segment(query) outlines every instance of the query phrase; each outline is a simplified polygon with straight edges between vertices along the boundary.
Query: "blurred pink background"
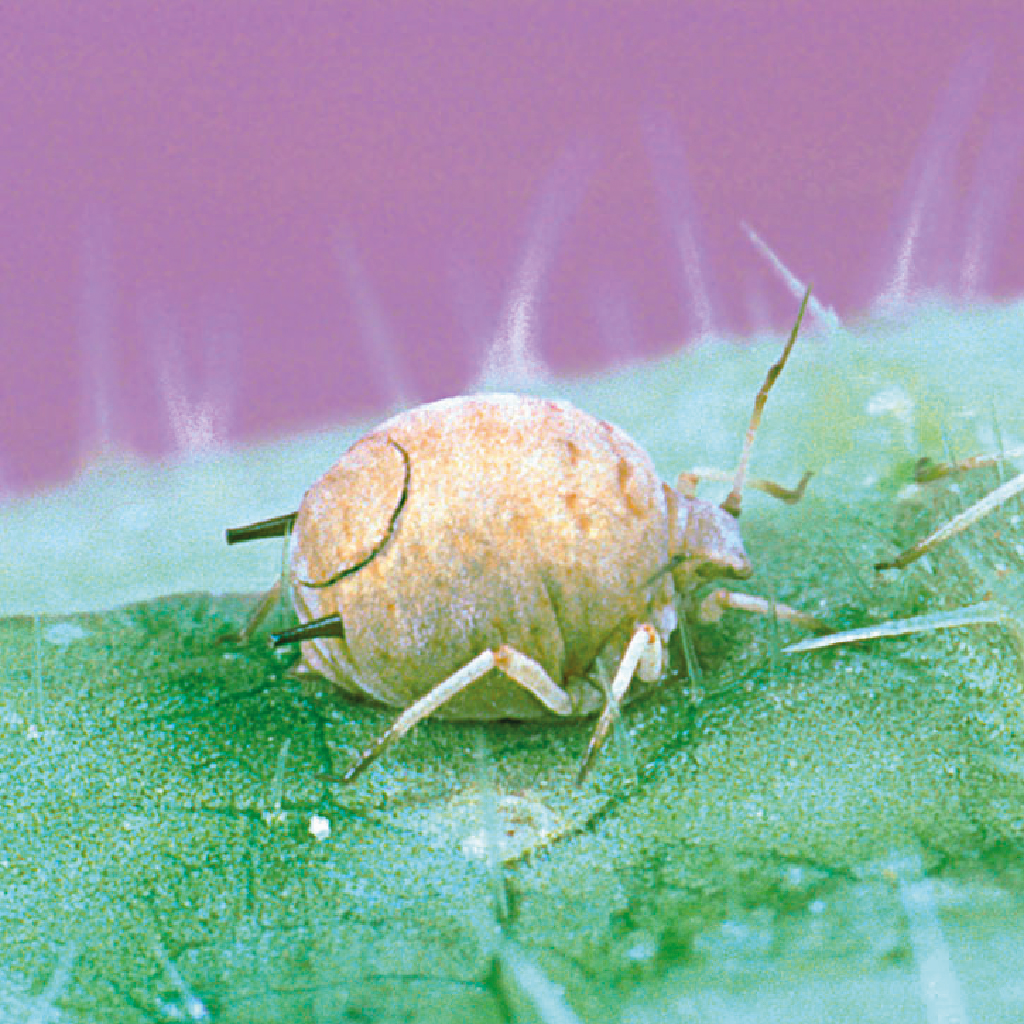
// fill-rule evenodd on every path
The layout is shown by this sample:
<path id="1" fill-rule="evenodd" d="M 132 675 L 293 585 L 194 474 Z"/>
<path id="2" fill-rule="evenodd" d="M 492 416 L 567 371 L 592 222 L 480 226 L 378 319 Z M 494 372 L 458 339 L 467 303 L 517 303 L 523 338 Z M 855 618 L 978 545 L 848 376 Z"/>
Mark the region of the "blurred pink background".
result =
<path id="1" fill-rule="evenodd" d="M 67 478 L 99 452 L 119 448 L 159 455 L 275 436 L 472 388 L 518 296 L 532 351 L 553 372 L 570 372 L 676 348 L 705 332 L 741 334 L 790 324 L 796 302 L 743 228 L 746 223 L 841 317 L 932 290 L 960 299 L 1014 296 L 1024 284 L 1024 196 L 1019 178 L 1024 130 L 1024 6 L 958 0 L 719 2 L 285 3 L 36 0 L 0 7 L 0 491 L 12 493 Z"/>

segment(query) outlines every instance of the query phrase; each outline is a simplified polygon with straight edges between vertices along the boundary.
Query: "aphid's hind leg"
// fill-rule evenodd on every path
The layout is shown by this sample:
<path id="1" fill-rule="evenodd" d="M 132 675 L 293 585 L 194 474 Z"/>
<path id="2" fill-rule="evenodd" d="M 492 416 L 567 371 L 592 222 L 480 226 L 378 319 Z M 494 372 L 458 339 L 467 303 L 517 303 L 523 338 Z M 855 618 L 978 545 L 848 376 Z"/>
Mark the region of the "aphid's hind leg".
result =
<path id="1" fill-rule="evenodd" d="M 247 542 L 253 540 L 288 536 L 293 529 L 298 513 L 293 512 L 237 527 L 227 529 L 225 533 L 226 542 L 230 545 Z M 261 599 L 252 612 L 241 630 L 227 634 L 219 638 L 220 642 L 230 643 L 247 642 L 267 617 L 279 600 L 283 581 L 279 578 Z"/>
<path id="2" fill-rule="evenodd" d="M 225 643 L 243 643 L 248 642 L 279 601 L 282 583 L 279 578 L 274 584 L 260 599 L 241 629 L 223 635 L 218 638 L 218 642 Z"/>
<path id="3" fill-rule="evenodd" d="M 830 633 L 833 629 L 815 617 L 784 604 L 771 602 L 763 598 L 718 587 L 700 602 L 698 610 L 698 617 L 701 623 L 713 623 L 718 621 L 726 608 L 758 614 L 789 622 L 817 633 Z"/>
<path id="4" fill-rule="evenodd" d="M 572 713 L 572 703 L 568 694 L 554 682 L 544 668 L 535 660 L 507 645 L 503 645 L 496 650 L 486 650 L 440 683 L 402 712 L 389 729 L 370 745 L 350 768 L 341 776 L 320 776 L 328 781 L 349 782 L 356 778 L 393 744 L 419 723 L 460 692 L 492 670 L 497 669 L 531 693 L 550 710 L 563 716 Z"/>
<path id="5" fill-rule="evenodd" d="M 621 703 L 635 673 L 646 681 L 654 681 L 660 676 L 663 664 L 663 646 L 660 636 L 651 624 L 640 624 L 636 628 L 626 648 L 607 694 L 606 704 L 595 728 L 575 780 L 577 785 L 581 785 L 585 779 L 596 754 L 605 741 L 620 711 Z"/>

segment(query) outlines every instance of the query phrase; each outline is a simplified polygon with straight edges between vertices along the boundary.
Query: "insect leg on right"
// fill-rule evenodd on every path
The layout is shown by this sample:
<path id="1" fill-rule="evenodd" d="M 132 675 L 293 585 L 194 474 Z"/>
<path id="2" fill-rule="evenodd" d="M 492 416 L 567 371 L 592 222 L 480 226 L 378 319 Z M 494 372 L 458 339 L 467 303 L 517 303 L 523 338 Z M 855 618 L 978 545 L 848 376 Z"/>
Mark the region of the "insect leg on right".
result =
<path id="1" fill-rule="evenodd" d="M 999 486 L 959 514 L 950 519 L 942 526 L 895 557 L 875 564 L 874 568 L 878 571 L 897 568 L 904 568 L 923 556 L 945 541 L 962 532 L 979 520 L 988 515 L 1000 506 L 1024 491 L 1024 472 Z"/>
<path id="2" fill-rule="evenodd" d="M 928 553 L 943 542 L 961 533 L 1024 490 L 1024 474 L 1019 474 L 997 487 L 982 498 L 950 519 L 944 524 L 891 559 L 876 563 L 875 570 L 902 569 Z M 984 454 L 949 463 L 936 463 L 927 458 L 920 459 L 915 469 L 915 483 L 900 494 L 916 491 L 937 480 L 981 468 L 989 468 L 1024 456 L 1024 447 L 1017 446 L 998 453 Z"/>
<path id="3" fill-rule="evenodd" d="M 575 780 L 577 787 L 584 782 L 596 754 L 606 739 L 619 713 L 621 703 L 635 674 L 639 673 L 642 679 L 652 681 L 660 676 L 663 664 L 663 647 L 661 639 L 652 624 L 643 623 L 636 627 L 623 655 L 618 668 L 607 692 L 606 703 L 592 735 Z"/>
<path id="4" fill-rule="evenodd" d="M 785 604 L 769 601 L 761 597 L 724 588 L 716 588 L 701 601 L 698 610 L 699 621 L 705 624 L 717 622 L 726 608 L 776 618 L 781 621 L 785 621 L 817 633 L 831 633 L 832 628 L 815 617 Z"/>

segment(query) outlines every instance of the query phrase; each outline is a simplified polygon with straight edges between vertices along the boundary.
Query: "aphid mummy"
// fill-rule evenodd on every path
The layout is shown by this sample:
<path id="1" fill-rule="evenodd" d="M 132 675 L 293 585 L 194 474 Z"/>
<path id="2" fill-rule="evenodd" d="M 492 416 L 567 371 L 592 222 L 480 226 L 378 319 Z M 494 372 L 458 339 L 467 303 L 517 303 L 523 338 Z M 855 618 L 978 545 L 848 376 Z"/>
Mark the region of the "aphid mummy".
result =
<path id="1" fill-rule="evenodd" d="M 806 295 L 787 345 L 758 395 L 733 489 L 721 507 L 692 496 L 688 477 L 681 492 L 661 481 L 649 456 L 624 431 L 565 402 L 515 395 L 477 395 L 447 399 L 402 412 L 360 439 L 306 493 L 296 513 L 227 532 L 229 542 L 291 532 L 289 583 L 300 626 L 275 636 L 276 643 L 302 641 L 300 670 L 319 673 L 345 693 L 367 696 L 404 710 L 390 729 L 345 774 L 350 780 L 418 722 L 431 713 L 461 719 L 523 719 L 601 713 L 578 778 L 583 776 L 614 720 L 620 702 L 657 684 L 663 673 L 665 644 L 683 614 L 696 614 L 696 591 L 710 579 L 748 577 L 752 570 L 736 521 L 749 449 L 771 384 L 789 356 L 807 301 Z M 770 612 L 768 602 L 717 590 L 703 606 L 709 618 L 729 606 Z M 783 614 L 813 628 L 819 624 L 791 608 Z M 272 602 L 264 600 L 246 631 L 250 633 Z"/>

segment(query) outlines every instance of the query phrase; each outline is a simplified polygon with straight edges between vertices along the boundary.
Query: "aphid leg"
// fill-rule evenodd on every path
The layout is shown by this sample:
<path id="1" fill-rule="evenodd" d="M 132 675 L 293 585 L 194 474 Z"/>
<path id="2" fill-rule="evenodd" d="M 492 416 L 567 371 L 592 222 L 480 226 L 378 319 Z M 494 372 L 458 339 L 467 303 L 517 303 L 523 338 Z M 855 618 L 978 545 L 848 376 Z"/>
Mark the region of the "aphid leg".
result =
<path id="1" fill-rule="evenodd" d="M 934 532 L 901 553 L 893 559 L 877 563 L 874 568 L 878 571 L 895 568 L 903 568 L 929 552 L 946 540 L 960 533 L 1024 490 L 1024 473 L 1020 473 L 1003 484 L 950 520 Z"/>
<path id="2" fill-rule="evenodd" d="M 282 583 L 279 578 L 274 584 L 260 599 L 241 629 L 226 634 L 218 638 L 219 643 L 244 643 L 248 642 L 279 601 Z"/>
<path id="3" fill-rule="evenodd" d="M 226 541 L 229 545 L 254 540 L 289 536 L 293 529 L 298 513 L 293 512 L 234 528 L 228 528 L 225 533 Z M 280 577 L 261 599 L 252 612 L 241 630 L 219 637 L 220 642 L 234 643 L 247 642 L 267 617 L 279 600 L 282 587 L 282 580 Z"/>
<path id="4" fill-rule="evenodd" d="M 788 504 L 795 504 L 803 497 L 807 484 L 813 475 L 812 471 L 806 471 L 794 487 L 789 487 L 767 479 L 759 478 L 748 478 L 743 487 L 761 491 Z M 696 497 L 696 488 L 701 479 L 717 482 L 731 482 L 734 474 L 724 471 L 706 467 L 699 467 L 691 470 L 681 472 L 677 480 L 676 489 L 680 495 L 691 498 Z"/>
<path id="5" fill-rule="evenodd" d="M 997 453 L 985 454 L 974 456 L 948 464 L 942 463 L 935 463 L 926 457 L 919 460 L 914 473 L 916 483 L 927 483 L 948 476 L 975 469 L 996 466 L 1006 461 L 1024 457 L 1024 446 L 1016 446 Z"/>
<path id="6" fill-rule="evenodd" d="M 817 633 L 832 633 L 832 628 L 814 617 L 784 604 L 770 602 L 763 598 L 722 588 L 718 588 L 705 597 L 698 608 L 698 618 L 703 623 L 713 623 L 718 621 L 726 608 L 758 614 L 789 622 Z"/>
<path id="7" fill-rule="evenodd" d="M 403 711 L 388 730 L 372 743 L 352 766 L 341 776 L 320 776 L 328 781 L 349 782 L 356 778 L 395 742 L 453 697 L 492 670 L 497 669 L 531 693 L 553 712 L 562 715 L 571 714 L 572 704 L 569 695 L 554 682 L 542 666 L 532 658 L 505 644 L 495 650 L 487 650 L 477 656 Z"/>
<path id="8" fill-rule="evenodd" d="M 636 672 L 644 681 L 654 681 L 660 676 L 663 662 L 663 647 L 661 639 L 653 626 L 649 624 L 641 624 L 636 627 L 623 655 L 608 692 L 605 706 L 592 735 L 575 780 L 577 785 L 581 785 L 585 779 L 596 754 L 605 741 L 620 712 L 621 702 Z"/>

